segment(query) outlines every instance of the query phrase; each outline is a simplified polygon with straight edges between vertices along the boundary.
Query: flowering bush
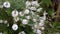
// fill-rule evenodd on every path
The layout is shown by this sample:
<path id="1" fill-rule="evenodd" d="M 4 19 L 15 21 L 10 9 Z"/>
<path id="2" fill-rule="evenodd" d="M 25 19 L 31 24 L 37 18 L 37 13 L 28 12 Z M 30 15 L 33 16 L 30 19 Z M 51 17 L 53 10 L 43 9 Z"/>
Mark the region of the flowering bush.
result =
<path id="1" fill-rule="evenodd" d="M 55 32 L 56 30 L 53 31 L 53 30 L 55 26 L 52 26 L 55 25 L 55 23 L 53 25 L 51 23 L 56 21 L 52 21 L 52 18 L 54 18 L 55 15 L 54 15 L 55 12 L 54 12 L 54 9 L 51 7 L 52 4 L 51 2 L 51 0 L 0 0 L 0 31 L 1 33 L 0 34 L 48 34 L 49 33 L 49 34 L 52 34 L 52 32 Z M 50 26 L 51 28 L 49 28 Z M 49 25 L 47 26 L 47 25 Z M 48 28 L 47 27 L 48 27 Z"/>

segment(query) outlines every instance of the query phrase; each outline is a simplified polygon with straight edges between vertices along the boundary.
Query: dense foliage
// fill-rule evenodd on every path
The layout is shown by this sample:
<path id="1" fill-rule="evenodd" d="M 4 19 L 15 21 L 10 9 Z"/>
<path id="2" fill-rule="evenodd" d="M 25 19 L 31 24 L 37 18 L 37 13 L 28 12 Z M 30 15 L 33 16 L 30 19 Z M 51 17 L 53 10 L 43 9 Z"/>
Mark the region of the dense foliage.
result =
<path id="1" fill-rule="evenodd" d="M 41 30 L 41 32 L 38 32 L 41 33 L 42 32 L 42 34 L 60 34 L 60 22 L 56 22 L 55 19 L 57 17 L 55 15 L 56 12 L 55 12 L 55 10 L 52 8 L 52 3 L 51 0 L 0 0 L 0 32 L 2 32 L 3 34 L 21 34 L 20 32 L 24 32 L 22 34 L 38 34 L 38 33 L 36 33 L 37 31 L 34 31 L 38 29 L 38 30 Z M 32 5 L 28 7 L 27 5 L 30 5 L 28 4 L 26 5 L 26 3 L 27 1 L 32 2 L 32 1 L 38 1 L 37 5 L 39 3 L 39 5 L 38 6 Z M 38 25 L 40 21 L 41 22 L 40 20 L 41 20 L 41 18 L 45 15 L 46 19 L 44 20 L 44 25 L 43 26 L 40 26 Z M 9 2 L 10 3 L 10 7 L 9 6 L 7 7 L 4 4 L 4 2 Z M 14 30 L 14 28 L 12 27 L 15 24 L 15 25 L 18 25 L 18 29 L 17 30 Z M 18 16 L 17 15 L 13 15 L 13 13 L 14 11 L 18 11 L 18 12 L 16 12 L 18 14 Z M 44 30 L 41 29 L 41 27 L 44 27 Z M 23 22 L 22 24 L 22 21 L 24 21 L 25 20 L 26 23 Z M 38 11 L 39 7 L 41 10 Z M 45 13 L 44 12 L 46 12 L 47 14 L 45 15 Z M 29 23 L 27 23 L 27 19 Z M 36 27 L 36 23 L 38 27 Z M 32 9 L 31 7 L 33 7 Z M 28 18 L 26 18 L 28 16 Z M 27 11 L 27 12 L 24 12 Z M 40 17 L 42 17 L 40 18 Z M 35 20 L 35 19 L 37 19 Z M 40 12 L 39 12 L 40 11 Z M 22 12 L 22 13 L 21 12 Z M 18 13 L 19 13 L 19 14 Z M 16 16 L 16 17 L 15 17 Z M 17 27 L 17 26 L 16 26 Z M 25 33 L 24 33 L 25 32 Z"/>

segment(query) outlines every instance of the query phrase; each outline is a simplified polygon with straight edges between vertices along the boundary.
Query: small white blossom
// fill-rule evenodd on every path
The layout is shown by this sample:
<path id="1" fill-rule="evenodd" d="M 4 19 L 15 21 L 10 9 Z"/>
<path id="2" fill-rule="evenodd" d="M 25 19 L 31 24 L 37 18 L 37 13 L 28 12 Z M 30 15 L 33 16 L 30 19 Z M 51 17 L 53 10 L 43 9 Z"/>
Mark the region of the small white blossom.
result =
<path id="1" fill-rule="evenodd" d="M 39 17 L 42 19 L 41 20 L 45 21 L 46 19 L 46 14 L 48 13 L 44 12 L 43 17 Z"/>
<path id="2" fill-rule="evenodd" d="M 3 20 L 0 20 L 0 23 L 3 23 Z"/>
<path id="3" fill-rule="evenodd" d="M 21 34 L 21 32 L 17 33 L 20 34 Z"/>
<path id="4" fill-rule="evenodd" d="M 46 28 L 42 27 L 41 26 L 41 30 L 44 30 Z"/>
<path id="5" fill-rule="evenodd" d="M 19 16 L 18 15 L 18 11 L 17 10 L 13 10 L 12 12 L 12 16 L 15 17 Z"/>
<path id="6" fill-rule="evenodd" d="M 39 23 L 39 26 L 44 26 L 44 23 Z"/>
<path id="7" fill-rule="evenodd" d="M 23 30 L 21 33 L 22 34 L 26 34 Z"/>
<path id="8" fill-rule="evenodd" d="M 35 24 L 34 27 L 37 28 L 37 24 Z"/>
<path id="9" fill-rule="evenodd" d="M 36 33 L 38 34 L 42 34 L 41 29 L 40 31 L 38 28 Z"/>
<path id="10" fill-rule="evenodd" d="M 44 20 L 40 19 L 40 23 L 44 23 Z"/>
<path id="11" fill-rule="evenodd" d="M 22 24 L 26 24 L 24 25 L 28 24 L 28 20 L 24 19 L 22 20 Z"/>
<path id="12" fill-rule="evenodd" d="M 30 11 L 27 9 L 24 11 L 24 14 L 29 14 Z"/>
<path id="13" fill-rule="evenodd" d="M 34 29 L 34 27 L 31 28 Z"/>
<path id="14" fill-rule="evenodd" d="M 46 20 L 46 16 L 43 16 L 43 20 L 45 21 Z"/>
<path id="15" fill-rule="evenodd" d="M 32 15 L 36 15 L 35 14 L 32 10 L 31 13 Z"/>
<path id="16" fill-rule="evenodd" d="M 40 20 L 43 20 L 40 22 L 44 21 L 43 22 L 46 20 L 46 16 L 42 16 L 44 17 L 40 17 Z"/>
<path id="17" fill-rule="evenodd" d="M 26 1 L 26 7 L 27 7 L 31 6 L 31 2 L 30 1 Z"/>
<path id="18" fill-rule="evenodd" d="M 7 24 L 7 20 L 6 21 L 5 19 L 4 24 Z"/>
<path id="19" fill-rule="evenodd" d="M 16 31 L 18 29 L 18 25 L 17 24 L 13 24 L 12 27 L 12 29 Z"/>
<path id="20" fill-rule="evenodd" d="M 26 16 L 27 19 L 30 19 L 32 17 L 30 16 Z"/>
<path id="21" fill-rule="evenodd" d="M 39 26 L 44 26 L 44 20 L 40 20 Z"/>
<path id="22" fill-rule="evenodd" d="M 19 12 L 20 17 L 21 16 L 24 16 L 23 12 Z"/>
<path id="23" fill-rule="evenodd" d="M 4 2 L 3 5 L 4 7 L 9 8 L 10 8 L 10 2 Z"/>
<path id="24" fill-rule="evenodd" d="M 31 4 L 32 2 L 32 6 L 40 7 L 39 6 L 39 5 L 38 1 L 32 1 Z"/>
<path id="25" fill-rule="evenodd" d="M 31 19 L 35 22 L 37 21 L 35 18 Z"/>
<path id="26" fill-rule="evenodd" d="M 9 27 L 9 23 L 8 22 L 7 27 Z"/>
<path id="27" fill-rule="evenodd" d="M 30 10 L 36 10 L 36 7 L 30 7 Z"/>
<path id="28" fill-rule="evenodd" d="M 19 21 L 19 17 L 17 17 L 15 18 L 14 19 L 15 22 Z"/>
<path id="29" fill-rule="evenodd" d="M 49 13 L 46 12 L 45 11 L 43 15 L 45 16 Z"/>
<path id="30" fill-rule="evenodd" d="M 46 15 L 49 13 L 44 12 L 43 16 L 44 14 L 43 19 L 44 20 L 46 20 Z"/>
<path id="31" fill-rule="evenodd" d="M 3 34 L 1 31 L 0 34 Z"/>
<path id="32" fill-rule="evenodd" d="M 8 22 L 7 27 L 9 27 L 9 23 Z"/>
<path id="33" fill-rule="evenodd" d="M 32 31 L 36 33 L 36 29 L 32 29 L 34 30 Z"/>
<path id="34" fill-rule="evenodd" d="M 42 12 L 40 11 L 44 8 L 39 8 L 38 7 L 37 12 Z"/>

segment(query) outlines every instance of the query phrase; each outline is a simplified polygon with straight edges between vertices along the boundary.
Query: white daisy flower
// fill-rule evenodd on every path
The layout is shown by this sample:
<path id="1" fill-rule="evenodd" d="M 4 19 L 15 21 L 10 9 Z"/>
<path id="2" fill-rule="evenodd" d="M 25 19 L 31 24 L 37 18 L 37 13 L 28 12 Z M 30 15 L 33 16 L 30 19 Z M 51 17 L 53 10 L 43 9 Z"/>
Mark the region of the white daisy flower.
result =
<path id="1" fill-rule="evenodd" d="M 10 2 L 4 2 L 3 5 L 4 7 L 9 8 L 10 8 Z"/>
<path id="2" fill-rule="evenodd" d="M 3 20 L 0 20 L 0 23 L 3 23 Z"/>
<path id="3" fill-rule="evenodd" d="M 38 28 L 36 33 L 38 34 L 42 34 L 41 29 L 40 31 Z"/>
<path id="4" fill-rule="evenodd" d="M 42 12 L 40 11 L 44 8 L 39 8 L 38 7 L 37 12 Z"/>
<path id="5" fill-rule="evenodd" d="M 26 34 L 23 30 L 21 33 L 22 34 Z"/>
<path id="6" fill-rule="evenodd" d="M 18 29 L 18 25 L 17 24 L 13 24 L 12 27 L 12 29 L 16 31 Z"/>
<path id="7" fill-rule="evenodd" d="M 19 21 L 19 17 L 17 17 L 15 18 L 14 19 L 15 22 Z"/>
<path id="8" fill-rule="evenodd" d="M 28 24 L 28 20 L 24 19 L 22 20 L 22 24 L 26 24 L 24 25 Z"/>
<path id="9" fill-rule="evenodd" d="M 27 19 L 30 19 L 32 17 L 30 16 L 26 16 Z"/>
<path id="10" fill-rule="evenodd" d="M 36 7 L 30 7 L 30 10 L 36 10 Z"/>
<path id="11" fill-rule="evenodd" d="M 27 9 L 24 11 L 24 14 L 29 14 L 30 11 Z"/>
<path id="12" fill-rule="evenodd" d="M 13 10 L 12 12 L 12 16 L 15 17 L 19 16 L 18 15 L 18 11 L 17 10 Z"/>
<path id="13" fill-rule="evenodd" d="M 27 7 L 31 6 L 31 2 L 30 1 L 26 1 L 26 7 Z"/>
<path id="14" fill-rule="evenodd" d="M 19 12 L 20 17 L 21 16 L 24 16 L 23 12 Z"/>
<path id="15" fill-rule="evenodd" d="M 38 1 L 33 1 L 31 2 L 32 6 L 40 7 L 39 6 L 39 5 Z"/>

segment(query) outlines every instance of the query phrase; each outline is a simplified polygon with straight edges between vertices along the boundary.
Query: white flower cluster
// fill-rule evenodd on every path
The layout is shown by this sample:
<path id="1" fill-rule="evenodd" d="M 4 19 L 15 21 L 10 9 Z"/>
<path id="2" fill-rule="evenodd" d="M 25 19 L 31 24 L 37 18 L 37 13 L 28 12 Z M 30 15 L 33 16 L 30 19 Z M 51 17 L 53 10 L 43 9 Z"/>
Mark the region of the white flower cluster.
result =
<path id="1" fill-rule="evenodd" d="M 28 7 L 31 6 L 31 5 L 37 7 L 39 7 L 39 5 L 38 1 L 26 1 L 26 8 L 30 8 Z"/>
<path id="2" fill-rule="evenodd" d="M 18 12 L 16 9 L 12 11 L 12 17 L 14 17 L 14 21 L 16 22 L 19 21 Z"/>
<path id="3" fill-rule="evenodd" d="M 44 27 L 43 26 L 44 26 L 44 21 L 46 20 L 46 15 L 48 13 L 44 12 L 43 17 L 41 17 L 37 14 L 35 12 L 40 13 L 42 11 L 43 8 L 41 7 L 39 8 L 40 5 L 37 0 L 36 1 L 26 1 L 25 5 L 26 4 L 26 9 L 23 10 L 21 11 L 19 11 L 15 9 L 15 10 L 13 10 L 11 14 L 12 14 L 12 16 L 14 20 L 14 22 L 18 22 L 19 20 L 21 20 L 21 22 L 23 25 L 26 25 L 29 24 L 30 19 L 35 23 L 37 23 L 37 24 L 34 24 L 34 28 L 33 29 L 38 29 L 36 31 L 37 34 L 41 34 L 42 33 L 41 30 L 39 30 L 40 29 L 44 30 Z M 10 8 L 10 2 L 5 2 L 3 3 L 3 7 L 5 7 L 5 8 Z M 18 29 L 18 25 L 17 24 L 13 24 L 12 27 L 13 30 L 17 30 Z M 25 34 L 25 32 L 23 31 L 21 32 L 21 34 Z M 0 20 L 0 23 L 4 22 L 2 20 Z M 4 21 L 5 23 L 7 23 L 7 21 Z M 10 25 L 8 24 L 8 26 Z M 34 11 L 36 11 L 34 12 Z M 20 34 L 20 33 L 19 34 Z"/>
<path id="4" fill-rule="evenodd" d="M 44 25 L 44 23 L 46 19 L 46 15 L 47 13 L 45 11 L 43 15 L 45 16 L 41 17 L 40 16 L 40 21 L 39 25 L 43 31 L 45 28 L 43 27 Z"/>
<path id="5" fill-rule="evenodd" d="M 41 12 L 43 8 L 40 7 L 40 8 L 37 9 L 37 7 L 39 7 L 39 5 L 38 1 L 26 1 L 26 8 L 29 8 L 27 9 L 34 10 L 32 11 L 30 11 L 32 15 L 33 19 L 32 20 L 36 23 L 38 24 L 33 25 L 35 26 L 31 28 L 35 30 L 33 31 L 37 33 L 37 34 L 41 34 L 42 32 L 40 31 L 46 29 L 42 26 L 44 26 L 44 23 L 46 19 L 46 14 L 48 13 L 44 12 L 43 17 L 39 17 L 41 16 L 37 15 L 33 12 L 34 11 L 40 12 Z M 36 21 L 40 20 L 39 21 L 39 22 Z M 38 30 L 35 29 L 36 27 L 37 29 Z M 35 16 L 34 17 L 34 15 L 35 15 Z M 40 19 L 37 19 L 38 18 Z M 40 29 L 42 30 L 39 30 Z"/>
<path id="6" fill-rule="evenodd" d="M 35 19 L 33 19 L 34 22 L 36 22 L 36 24 L 34 25 L 34 27 L 31 28 L 34 30 L 34 32 L 36 32 L 37 34 L 41 34 L 42 33 L 41 30 L 44 30 L 45 28 L 44 28 L 44 23 L 46 19 L 46 15 L 48 13 L 44 12 L 43 17 L 39 17 L 39 19 L 37 19 L 35 18 Z M 37 20 L 39 20 L 39 23 L 37 23 Z M 41 29 L 41 30 L 38 29 Z M 37 29 L 37 30 L 36 29 Z M 36 32 L 37 31 L 37 32 Z"/>
<path id="7" fill-rule="evenodd" d="M 42 10 L 42 8 L 38 8 L 40 5 L 39 4 L 38 1 L 26 1 L 26 8 L 30 9 L 30 10 L 34 10 L 34 11 L 40 12 Z M 38 9 L 37 9 L 38 8 Z"/>
<path id="8" fill-rule="evenodd" d="M 44 30 L 46 28 L 42 27 L 44 26 L 44 22 L 46 19 L 46 12 L 44 12 L 43 17 L 41 17 L 33 11 L 36 11 L 37 13 L 42 11 L 43 8 L 39 7 L 41 8 L 37 8 L 40 6 L 38 2 L 39 1 L 26 1 L 26 9 L 22 10 L 23 11 L 18 12 L 16 9 L 12 11 L 12 17 L 13 17 L 15 22 L 16 22 L 20 20 L 21 20 L 21 23 L 25 25 L 29 24 L 30 18 L 34 23 L 38 23 L 33 25 L 35 26 L 31 29 L 34 29 L 34 32 L 38 33 L 36 34 L 41 34 L 42 33 L 41 30 L 38 29 L 40 29 Z M 12 28 L 13 30 L 17 30 L 18 29 L 18 25 L 13 25 Z M 21 33 L 25 34 L 24 31 Z M 19 34 L 21 34 L 20 32 Z M 20 18 L 19 19 L 19 17 L 20 17 Z M 23 17 L 24 17 L 24 18 L 23 19 Z M 36 29 L 37 29 L 37 30 L 36 31 Z"/>

